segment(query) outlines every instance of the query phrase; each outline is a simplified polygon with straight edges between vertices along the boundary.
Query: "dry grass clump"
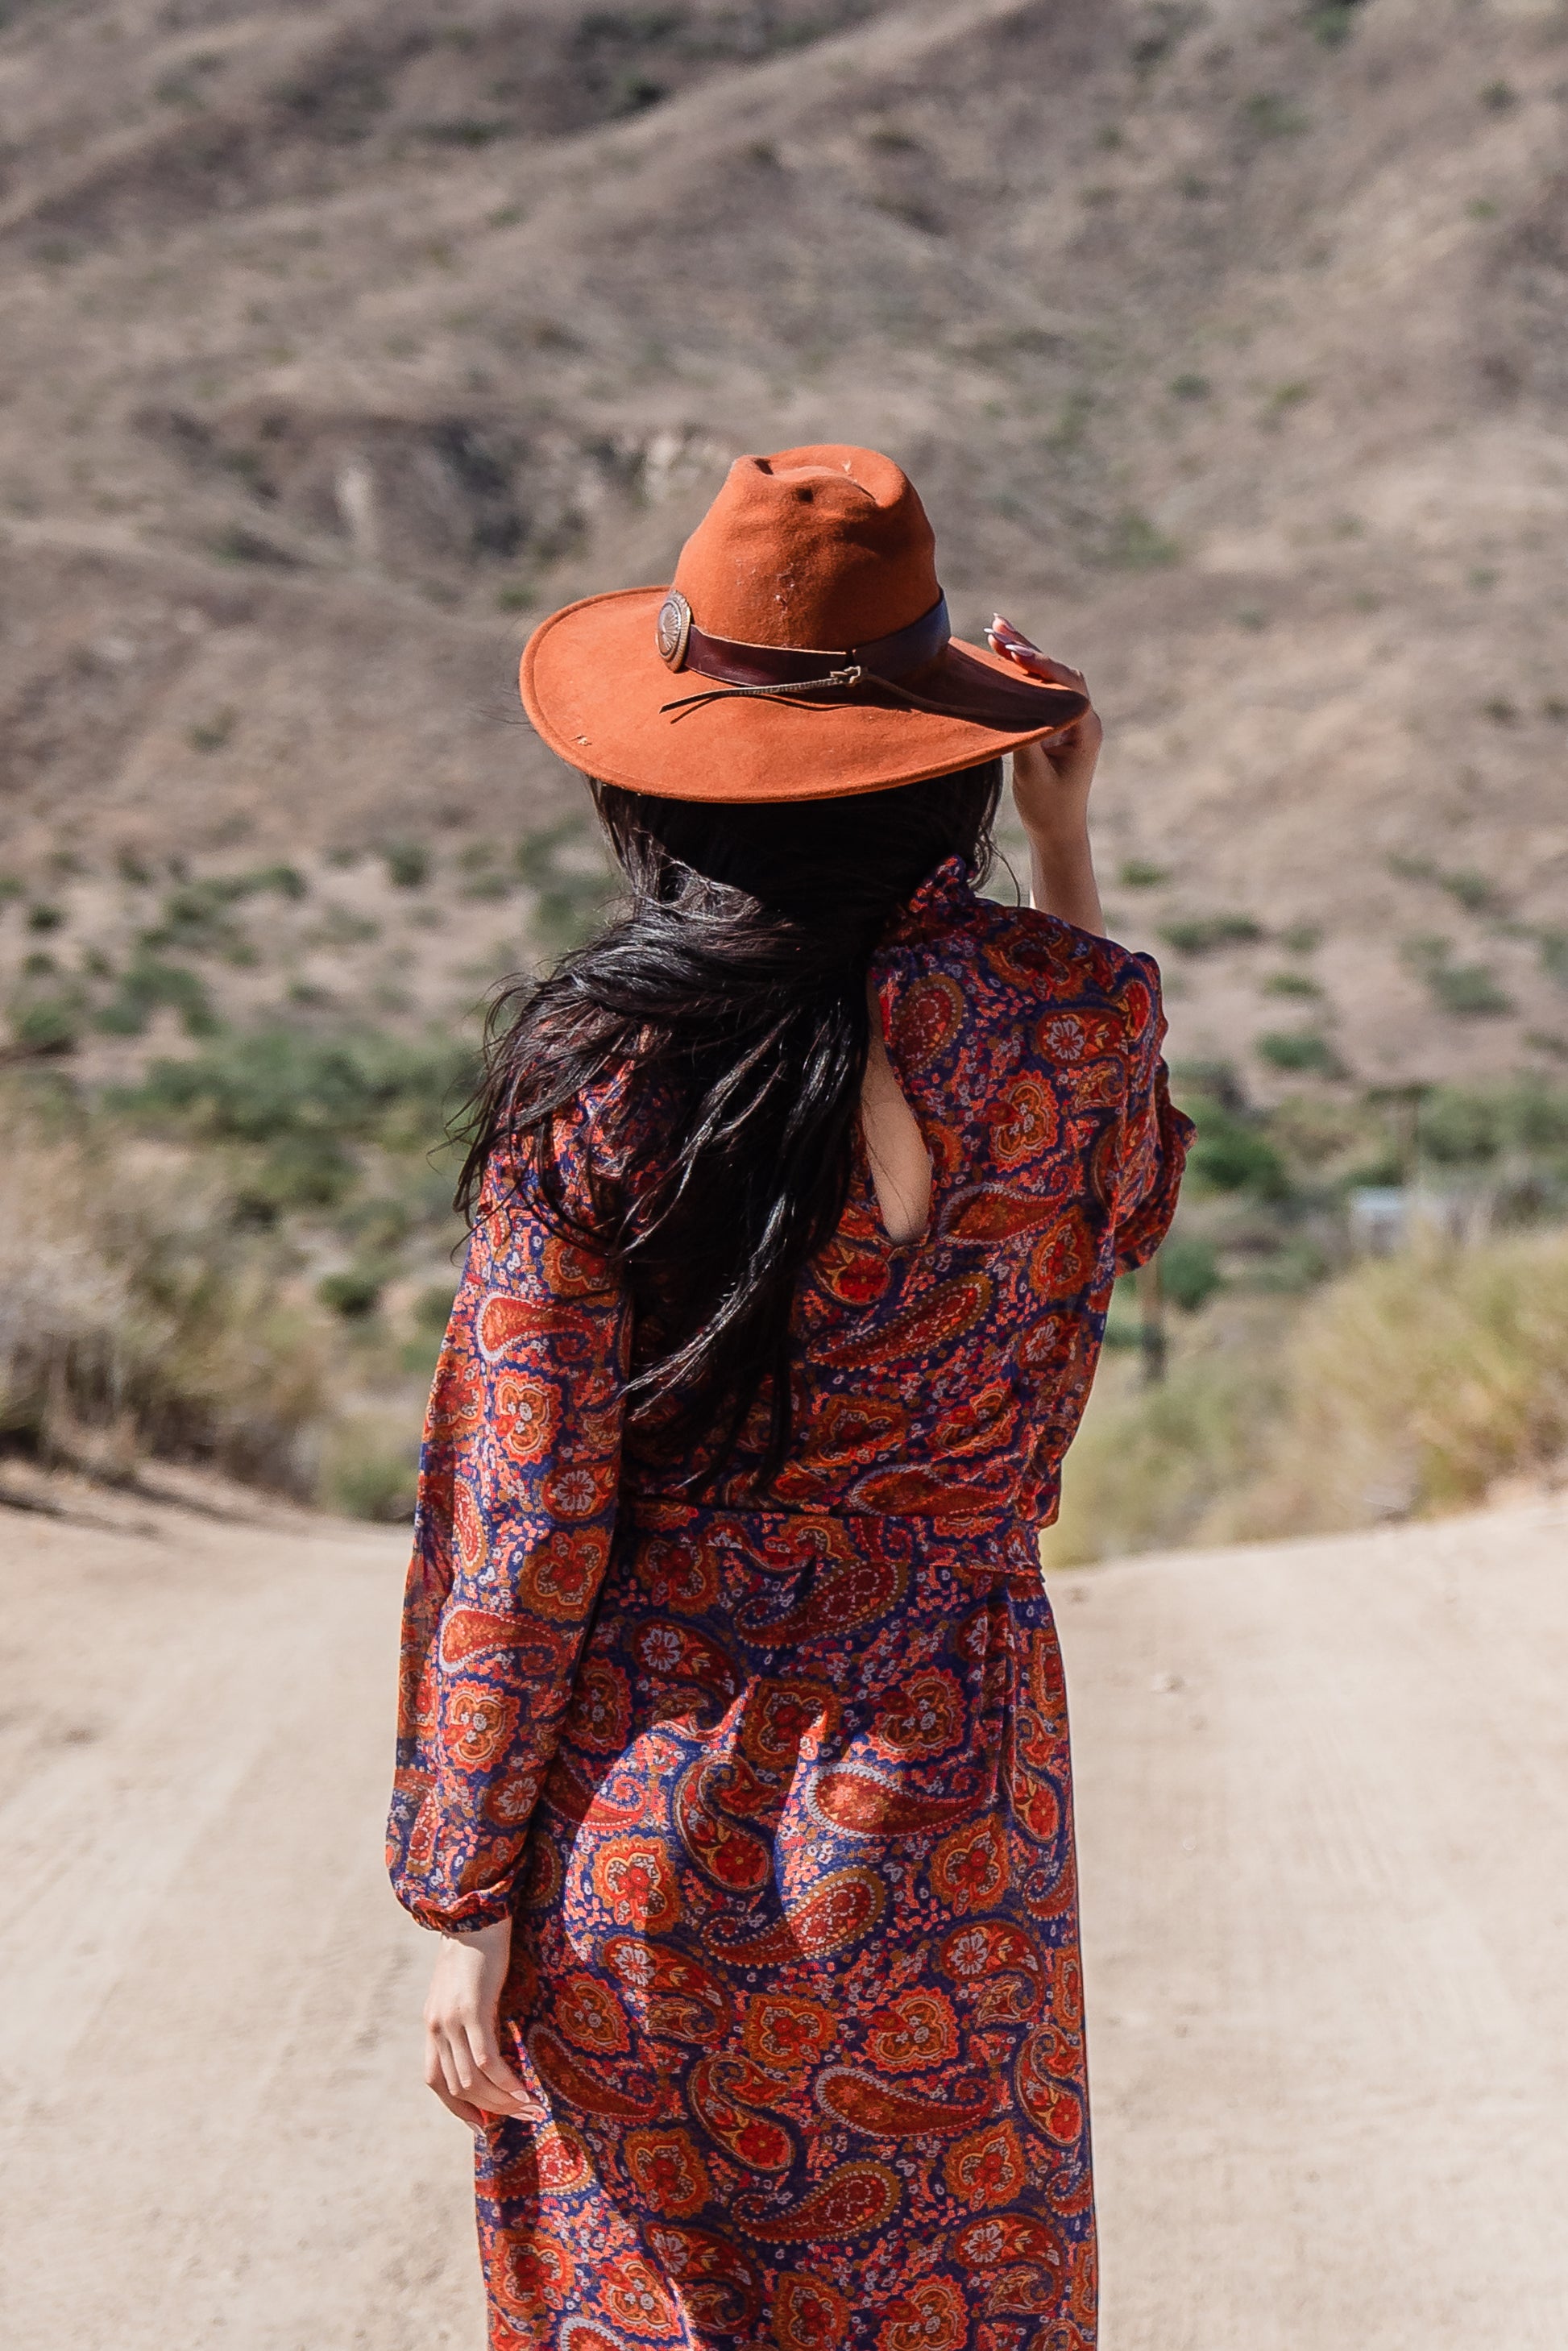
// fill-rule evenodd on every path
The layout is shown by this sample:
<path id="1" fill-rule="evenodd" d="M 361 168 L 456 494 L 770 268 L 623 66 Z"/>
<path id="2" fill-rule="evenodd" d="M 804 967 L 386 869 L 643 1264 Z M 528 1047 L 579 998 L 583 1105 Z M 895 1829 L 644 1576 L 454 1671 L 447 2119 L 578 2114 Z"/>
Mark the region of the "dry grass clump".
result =
<path id="1" fill-rule="evenodd" d="M 4 1102 L 8 1145 L 0 1159 L 0 1442 L 53 1459 L 78 1462 L 101 1471 L 128 1470 L 141 1453 L 209 1463 L 235 1476 L 305 1497 L 314 1489 L 319 1429 L 328 1408 L 329 1359 L 324 1334 L 305 1310 L 286 1303 L 277 1270 L 186 1155 L 116 1141 L 111 1157 L 89 1128 L 74 1127 L 17 1094 Z"/>
<path id="2" fill-rule="evenodd" d="M 1513 1237 L 1474 1248 L 1420 1250 L 1358 1266 L 1296 1308 L 1257 1300 L 1239 1316 L 1233 1302 L 1209 1311 L 1179 1350 L 1167 1384 L 1143 1390 L 1129 1362 L 1108 1361 L 1068 1466 L 1061 1521 L 1044 1538 L 1047 1564 L 1071 1564 L 1171 1545 L 1346 1530 L 1390 1518 L 1430 1515 L 1479 1503 L 1500 1479 L 1551 1474 L 1568 1459 L 1568 1232 Z"/>
<path id="3" fill-rule="evenodd" d="M 1516 1237 L 1478 1248 L 1425 1251 L 1368 1264 L 1329 1288 L 1305 1311 L 1289 1353 L 1284 1412 L 1253 1485 L 1212 1515 L 1216 1531 L 1248 1535 L 1353 1527 L 1380 1516 L 1427 1515 L 1479 1503 L 1500 1479 L 1548 1473 L 1568 1458 L 1568 1233 Z"/>

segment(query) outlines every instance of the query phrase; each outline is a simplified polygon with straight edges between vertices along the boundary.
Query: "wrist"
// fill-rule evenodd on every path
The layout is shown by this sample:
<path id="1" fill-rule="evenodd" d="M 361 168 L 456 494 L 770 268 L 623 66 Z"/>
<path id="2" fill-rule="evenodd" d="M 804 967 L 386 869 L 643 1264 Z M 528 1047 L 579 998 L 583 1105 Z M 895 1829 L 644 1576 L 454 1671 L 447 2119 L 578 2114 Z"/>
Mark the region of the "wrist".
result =
<path id="1" fill-rule="evenodd" d="M 1064 818 L 1057 817 L 1042 820 L 1029 819 L 1023 820 L 1023 828 L 1030 849 L 1053 860 L 1086 860 L 1092 856 L 1087 818 L 1080 813 Z"/>

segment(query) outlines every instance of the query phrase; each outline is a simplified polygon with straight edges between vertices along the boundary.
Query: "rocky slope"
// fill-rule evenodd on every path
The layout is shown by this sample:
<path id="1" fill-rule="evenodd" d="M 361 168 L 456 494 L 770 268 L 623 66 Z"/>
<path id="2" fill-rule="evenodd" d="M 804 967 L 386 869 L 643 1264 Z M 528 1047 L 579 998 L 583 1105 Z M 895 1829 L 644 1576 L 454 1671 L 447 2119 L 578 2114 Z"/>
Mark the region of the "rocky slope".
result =
<path id="1" fill-rule="evenodd" d="M 1561 1069 L 1568 1050 L 1568 11 L 1558 1 L 950 0 L 949 5 L 704 0 L 635 7 L 350 0 L 268 7 L 231 0 L 23 0 L 0 28 L 0 978 L 25 1040 L 90 1028 L 137 968 L 191 968 L 219 1008 L 311 1019 L 445 1017 L 592 893 L 570 785 L 517 719 L 512 664 L 533 615 L 594 585 L 660 577 L 734 452 L 829 436 L 891 447 L 926 490 L 961 630 L 1001 608 L 1090 670 L 1112 731 L 1099 822 L 1117 927 L 1165 956 L 1178 1054 L 1235 1060 L 1255 1091 Z M 170 896 L 216 883 L 225 936 L 180 915 Z"/>

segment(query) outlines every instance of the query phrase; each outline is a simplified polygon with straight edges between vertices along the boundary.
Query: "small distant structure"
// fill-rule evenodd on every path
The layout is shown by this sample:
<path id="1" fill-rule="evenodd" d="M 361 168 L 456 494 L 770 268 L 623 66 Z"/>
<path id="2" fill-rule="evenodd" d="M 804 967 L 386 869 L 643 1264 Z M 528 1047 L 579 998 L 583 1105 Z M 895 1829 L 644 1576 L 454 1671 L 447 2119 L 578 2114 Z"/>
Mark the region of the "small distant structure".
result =
<path id="1" fill-rule="evenodd" d="M 1485 1239 L 1493 1228 L 1495 1200 L 1491 1186 L 1456 1187 L 1440 1191 L 1421 1185 L 1357 1186 L 1348 1196 L 1351 1243 L 1357 1255 L 1388 1256 L 1423 1242 L 1464 1246 Z"/>
<path id="2" fill-rule="evenodd" d="M 1371 1186 L 1354 1188 L 1349 1196 L 1349 1216 L 1352 1244 L 1358 1255 L 1385 1256 L 1395 1254 L 1406 1245 L 1409 1217 L 1410 1188 L 1403 1186 Z"/>

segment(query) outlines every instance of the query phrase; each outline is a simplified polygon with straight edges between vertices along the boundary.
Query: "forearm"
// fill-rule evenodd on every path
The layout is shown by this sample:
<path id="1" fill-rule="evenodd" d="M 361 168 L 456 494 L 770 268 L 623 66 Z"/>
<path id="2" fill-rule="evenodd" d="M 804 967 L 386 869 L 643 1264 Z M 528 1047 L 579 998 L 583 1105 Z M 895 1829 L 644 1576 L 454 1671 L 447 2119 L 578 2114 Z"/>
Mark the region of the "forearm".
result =
<path id="1" fill-rule="evenodd" d="M 1052 831 L 1029 827 L 1031 904 L 1090 933 L 1104 935 L 1104 922 L 1094 872 L 1092 850 L 1086 828 L 1077 827 L 1067 832 Z"/>

